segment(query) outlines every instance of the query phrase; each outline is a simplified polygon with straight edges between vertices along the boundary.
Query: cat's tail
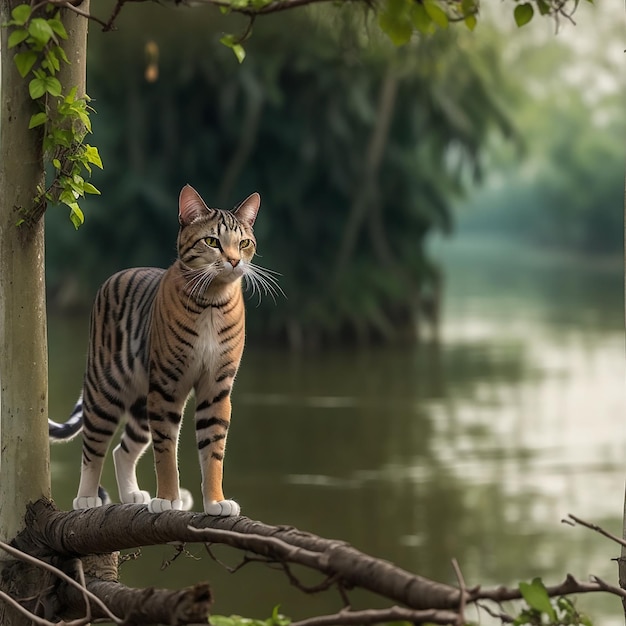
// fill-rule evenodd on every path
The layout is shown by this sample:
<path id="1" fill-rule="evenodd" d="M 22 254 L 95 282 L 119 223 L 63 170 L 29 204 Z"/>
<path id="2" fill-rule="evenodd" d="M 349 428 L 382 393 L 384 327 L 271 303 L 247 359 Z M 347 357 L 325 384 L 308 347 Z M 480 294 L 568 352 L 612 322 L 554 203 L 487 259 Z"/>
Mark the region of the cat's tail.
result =
<path id="1" fill-rule="evenodd" d="M 72 439 L 82 430 L 83 424 L 83 411 L 82 394 L 81 394 L 68 420 L 64 423 L 58 423 L 48 419 L 49 431 L 49 437 L 53 442 L 60 441 L 67 441 Z"/>

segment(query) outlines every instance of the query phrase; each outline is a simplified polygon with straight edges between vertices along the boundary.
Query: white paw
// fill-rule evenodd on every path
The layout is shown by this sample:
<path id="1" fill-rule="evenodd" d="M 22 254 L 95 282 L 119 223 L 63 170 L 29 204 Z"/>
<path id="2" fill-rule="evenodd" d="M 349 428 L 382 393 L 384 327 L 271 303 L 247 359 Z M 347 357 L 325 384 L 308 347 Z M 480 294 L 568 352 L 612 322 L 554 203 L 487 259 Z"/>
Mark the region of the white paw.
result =
<path id="1" fill-rule="evenodd" d="M 145 491 L 133 491 L 125 494 L 121 501 L 126 504 L 134 504 L 147 505 L 150 503 L 151 499 L 149 492 Z"/>
<path id="2" fill-rule="evenodd" d="M 152 498 L 148 504 L 148 508 L 151 513 L 159 513 L 170 510 L 183 510 L 183 501 L 180 499 L 173 500 L 173 501 L 165 499 L 159 498 Z"/>
<path id="3" fill-rule="evenodd" d="M 225 500 L 221 501 L 216 501 L 205 503 L 205 513 L 209 515 L 222 517 L 233 516 L 238 516 L 240 513 L 240 507 L 238 503 L 232 500 Z"/>
<path id="4" fill-rule="evenodd" d="M 99 507 L 103 505 L 102 499 L 96 496 L 96 497 L 78 496 L 73 501 L 73 510 L 79 510 Z"/>
<path id="5" fill-rule="evenodd" d="M 180 494 L 182 502 L 182 510 L 187 511 L 191 510 L 194 502 L 193 497 L 190 491 L 186 489 L 182 488 L 180 490 Z"/>

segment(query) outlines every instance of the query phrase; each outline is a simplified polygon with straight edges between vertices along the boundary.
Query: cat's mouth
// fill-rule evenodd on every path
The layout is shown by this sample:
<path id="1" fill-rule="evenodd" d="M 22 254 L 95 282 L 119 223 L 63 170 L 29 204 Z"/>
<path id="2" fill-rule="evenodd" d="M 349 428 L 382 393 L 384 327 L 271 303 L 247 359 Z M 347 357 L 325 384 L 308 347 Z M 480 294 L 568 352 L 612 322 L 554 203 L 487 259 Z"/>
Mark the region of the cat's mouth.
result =
<path id="1" fill-rule="evenodd" d="M 229 260 L 224 262 L 220 272 L 219 271 L 218 277 L 223 280 L 230 282 L 235 280 L 243 275 L 245 271 L 244 268 L 244 264 L 242 260 L 238 260 L 235 262 Z"/>

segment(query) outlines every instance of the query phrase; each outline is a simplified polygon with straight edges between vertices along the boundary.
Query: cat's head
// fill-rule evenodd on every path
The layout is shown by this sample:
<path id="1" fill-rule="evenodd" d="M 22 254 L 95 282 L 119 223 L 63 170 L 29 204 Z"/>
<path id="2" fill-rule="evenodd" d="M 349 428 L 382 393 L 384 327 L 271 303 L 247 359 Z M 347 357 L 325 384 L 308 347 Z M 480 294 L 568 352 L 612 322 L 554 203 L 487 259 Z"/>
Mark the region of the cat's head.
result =
<path id="1" fill-rule="evenodd" d="M 260 204 L 260 195 L 254 192 L 232 211 L 226 211 L 208 207 L 197 192 L 187 184 L 181 191 L 179 198 L 179 217 L 180 229 L 178 239 L 178 250 L 179 258 L 185 268 L 195 273 L 207 275 L 207 284 L 234 282 L 243 276 L 256 251 L 256 242 L 253 231 L 253 227 Z"/>

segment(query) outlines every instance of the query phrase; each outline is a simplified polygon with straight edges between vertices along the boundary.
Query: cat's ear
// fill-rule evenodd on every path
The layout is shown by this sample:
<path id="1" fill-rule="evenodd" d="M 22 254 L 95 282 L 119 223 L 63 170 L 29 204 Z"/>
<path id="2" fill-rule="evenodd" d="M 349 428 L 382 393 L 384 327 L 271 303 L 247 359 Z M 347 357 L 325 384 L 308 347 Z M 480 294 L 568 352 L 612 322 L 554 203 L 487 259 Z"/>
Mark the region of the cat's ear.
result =
<path id="1" fill-rule="evenodd" d="M 254 192 L 235 208 L 233 212 L 239 221 L 247 225 L 251 228 L 253 227 L 260 205 L 260 195 L 256 192 Z"/>
<path id="2" fill-rule="evenodd" d="M 185 185 L 181 191 L 179 197 L 179 221 L 180 225 L 186 226 L 198 218 L 207 216 L 212 210 L 208 208 L 198 193 L 189 185 Z"/>

